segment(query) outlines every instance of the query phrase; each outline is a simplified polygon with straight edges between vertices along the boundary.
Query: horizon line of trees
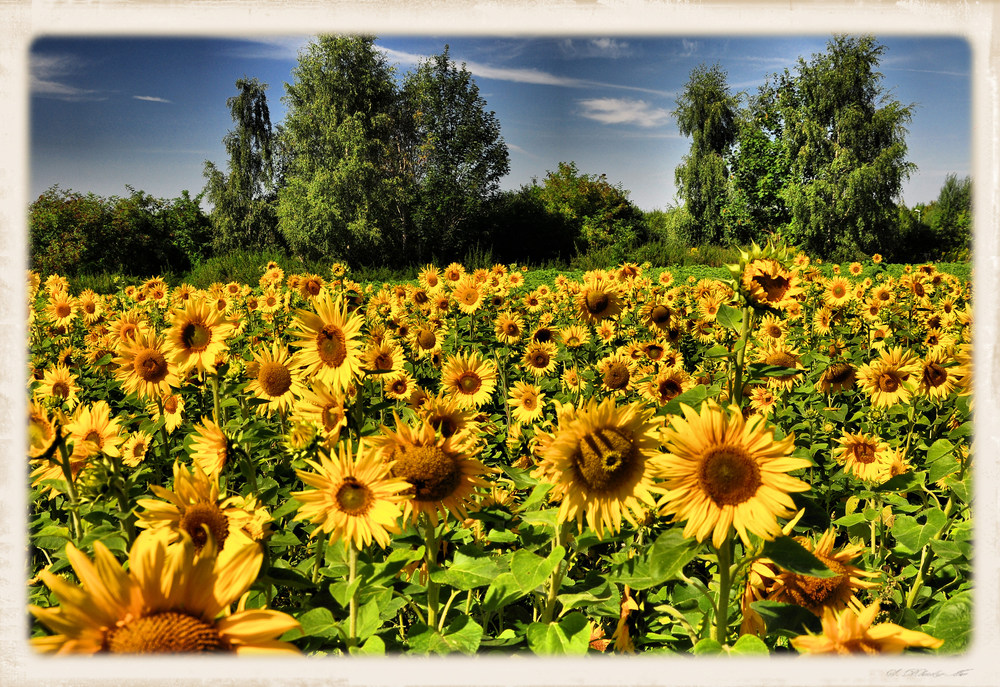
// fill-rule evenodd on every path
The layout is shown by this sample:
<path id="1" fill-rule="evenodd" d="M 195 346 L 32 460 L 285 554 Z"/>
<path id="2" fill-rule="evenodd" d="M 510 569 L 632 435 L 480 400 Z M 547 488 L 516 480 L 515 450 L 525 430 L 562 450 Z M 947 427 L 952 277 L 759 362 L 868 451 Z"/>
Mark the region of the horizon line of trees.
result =
<path id="1" fill-rule="evenodd" d="M 889 260 L 967 259 L 971 236 L 971 179 L 948 175 L 937 201 L 908 208 L 898 200 L 902 182 L 915 166 L 906 161 L 905 127 L 913 111 L 885 94 L 876 67 L 884 49 L 871 37 L 834 36 L 826 52 L 770 78 L 755 96 L 732 95 L 720 66 L 695 68 L 674 112 L 681 133 L 694 141 L 675 173 L 681 205 L 644 213 L 630 200 L 628 191 L 600 174 L 583 173 L 572 160 L 515 190 L 500 190 L 500 181 L 509 171 L 509 157 L 495 113 L 488 110 L 468 69 L 451 61 L 448 46 L 399 79 L 370 36 L 319 36 L 304 48 L 285 88 L 286 119 L 272 126 L 264 83 L 247 76 L 236 81 L 237 94 L 226 101 L 235 126 L 223 139 L 228 157 L 225 169 L 205 161 L 206 188 L 194 198 L 157 199 L 129 187 L 129 197 L 104 199 L 51 187 L 30 206 L 31 267 L 48 271 L 146 273 L 187 270 L 215 253 L 277 250 L 304 261 L 339 260 L 356 267 L 403 267 L 485 254 L 500 262 L 606 264 L 654 258 L 670 244 L 745 246 L 777 234 L 819 258 L 847 261 L 878 252 Z M 208 215 L 199 207 L 203 198 L 213 207 Z"/>

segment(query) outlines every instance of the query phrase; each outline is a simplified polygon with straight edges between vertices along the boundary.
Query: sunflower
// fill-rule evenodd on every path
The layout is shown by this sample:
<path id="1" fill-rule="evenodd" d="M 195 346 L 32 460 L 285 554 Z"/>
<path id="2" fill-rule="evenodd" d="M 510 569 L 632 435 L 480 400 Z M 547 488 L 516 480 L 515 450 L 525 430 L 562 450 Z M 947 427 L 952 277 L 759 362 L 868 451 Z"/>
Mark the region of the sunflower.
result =
<path id="1" fill-rule="evenodd" d="M 635 370 L 635 362 L 626 354 L 615 352 L 598 361 L 596 368 L 601 380 L 601 385 L 604 390 L 616 395 L 625 395 L 633 386 L 633 374 Z"/>
<path id="2" fill-rule="evenodd" d="M 198 551 L 211 540 L 220 551 L 230 551 L 234 545 L 242 548 L 247 542 L 262 539 L 266 532 L 270 517 L 265 510 L 258 508 L 255 500 L 236 496 L 227 498 L 220 496 L 218 475 L 206 473 L 196 464 L 189 468 L 175 462 L 173 468 L 173 490 L 156 485 L 149 486 L 158 499 L 140 499 L 135 503 L 144 510 L 137 512 L 137 526 L 150 531 L 162 530 L 167 532 L 167 541 L 171 543 L 180 539 L 183 533 L 189 537 Z"/>
<path id="3" fill-rule="evenodd" d="M 532 384 L 515 381 L 507 403 L 513 408 L 513 416 L 515 421 L 522 424 L 530 424 L 540 419 L 543 415 L 545 399 L 539 388 Z"/>
<path id="4" fill-rule="evenodd" d="M 340 297 L 335 302 L 329 292 L 325 291 L 312 302 L 316 312 L 298 310 L 292 324 L 298 329 L 291 332 L 295 339 L 291 344 L 301 349 L 294 356 L 292 365 L 305 367 L 307 376 L 322 382 L 339 391 L 345 390 L 360 370 L 360 361 L 356 339 L 361 329 L 362 321 L 360 316 L 347 314 L 346 306 Z"/>
<path id="5" fill-rule="evenodd" d="M 444 268 L 442 275 L 443 279 L 447 282 L 454 283 L 458 282 L 466 273 L 465 267 L 461 264 L 456 262 L 453 262 Z"/>
<path id="6" fill-rule="evenodd" d="M 312 274 L 306 274 L 301 276 L 298 287 L 299 294 L 305 299 L 309 300 L 319 295 L 323 289 L 325 281 L 320 275 Z"/>
<path id="7" fill-rule="evenodd" d="M 78 402 L 76 378 L 66 366 L 59 364 L 45 370 L 40 385 L 35 391 L 35 395 L 47 399 L 52 399 L 56 404 L 64 407 L 68 410 L 73 410 Z"/>
<path id="8" fill-rule="evenodd" d="M 784 320 L 777 317 L 773 314 L 767 313 L 761 320 L 758 327 L 758 332 L 762 336 L 763 340 L 769 344 L 774 344 L 783 341 L 788 333 L 788 325 Z"/>
<path id="9" fill-rule="evenodd" d="M 460 408 L 479 408 L 490 399 L 496 385 L 496 365 L 492 361 L 482 359 L 477 351 L 473 350 L 469 353 L 450 356 L 442 369 L 442 389 L 448 392 L 459 401 Z"/>
<path id="10" fill-rule="evenodd" d="M 446 337 L 446 330 L 438 323 L 429 321 L 412 328 L 408 337 L 411 349 L 415 354 L 417 358 L 429 357 L 435 353 L 439 353 L 442 349 L 442 344 Z"/>
<path id="11" fill-rule="evenodd" d="M 850 281 L 844 277 L 836 276 L 827 280 L 823 293 L 823 299 L 825 304 L 829 307 L 835 309 L 841 308 L 847 305 L 853 299 L 853 293 Z"/>
<path id="12" fill-rule="evenodd" d="M 870 396 L 874 407 L 889 407 L 899 403 L 908 403 L 915 389 L 921 373 L 921 362 L 911 351 L 896 347 L 890 350 L 883 351 L 878 359 L 860 368 L 858 372 L 858 379 Z"/>
<path id="13" fill-rule="evenodd" d="M 202 417 L 201 423 L 195 426 L 195 430 L 191 444 L 191 457 L 194 462 L 203 472 L 213 475 L 218 475 L 224 467 L 229 456 L 229 441 L 220 427 L 208 417 Z"/>
<path id="14" fill-rule="evenodd" d="M 427 265 L 418 273 L 418 280 L 421 286 L 428 291 L 435 291 L 439 286 L 441 282 L 440 274 L 438 268 L 432 265 Z"/>
<path id="15" fill-rule="evenodd" d="M 138 331 L 132 343 L 125 343 L 119 349 L 119 355 L 113 360 L 118 366 L 116 377 L 128 393 L 135 393 L 141 400 L 146 401 L 169 394 L 171 389 L 180 386 L 180 380 L 168 360 L 163 337 L 151 331 Z"/>
<path id="16" fill-rule="evenodd" d="M 866 579 L 880 576 L 878 572 L 868 572 L 850 563 L 862 553 L 865 547 L 850 543 L 835 551 L 835 533 L 830 528 L 814 543 L 806 537 L 795 537 L 796 541 L 809 551 L 836 575 L 832 577 L 816 577 L 804 575 L 777 568 L 773 578 L 767 582 L 767 600 L 799 605 L 820 616 L 825 608 L 840 610 L 859 603 L 855 595 L 858 590 L 875 588 L 879 585 Z"/>
<path id="17" fill-rule="evenodd" d="M 147 410 L 154 421 L 158 421 L 162 415 L 164 419 L 164 425 L 167 432 L 171 433 L 180 425 L 183 420 L 183 415 L 184 401 L 182 395 L 175 393 L 169 393 L 163 395 L 156 401 L 147 404 Z"/>
<path id="18" fill-rule="evenodd" d="M 769 539 L 782 533 L 777 517 L 788 517 L 795 511 L 789 493 L 809 490 L 808 484 L 785 473 L 812 465 L 809 460 L 791 457 L 794 446 L 793 434 L 777 441 L 761 415 L 754 415 L 746 422 L 735 405 L 727 411 L 713 401 L 706 401 L 699 413 L 685 405 L 681 406 L 684 418 L 674 416 L 663 433 L 666 454 L 659 472 L 665 479 L 666 493 L 660 501 L 661 514 L 673 514 L 675 520 L 687 520 L 683 534 L 703 541 L 711 534 L 714 547 L 721 547 L 733 526 L 745 544 L 749 545 L 749 532 Z"/>
<path id="19" fill-rule="evenodd" d="M 122 461 L 127 467 L 136 468 L 144 461 L 150 445 L 151 435 L 145 432 L 139 431 L 131 435 L 125 442 L 121 450 Z"/>
<path id="20" fill-rule="evenodd" d="M 790 639 L 792 646 L 801 653 L 814 654 L 836 654 L 840 655 L 861 654 L 875 655 L 880 654 L 901 654 L 906 648 L 913 647 L 936 649 L 941 647 L 944 641 L 918 631 L 908 630 L 893 623 L 872 624 L 881 609 L 878 601 L 862 609 L 850 607 L 837 611 L 831 608 L 824 608 L 822 615 L 823 635 L 806 634 Z"/>
<path id="21" fill-rule="evenodd" d="M 54 327 L 59 327 L 68 328 L 76 316 L 78 308 L 77 301 L 66 292 L 61 291 L 52 294 L 48 305 L 45 311 L 49 321 Z"/>
<path id="22" fill-rule="evenodd" d="M 891 457 L 888 443 L 875 436 L 869 436 L 862 433 L 856 434 L 845 432 L 838 442 L 840 446 L 833 451 L 833 457 L 839 463 L 844 465 L 844 469 L 863 481 L 870 482 L 880 482 L 888 467 Z"/>
<path id="23" fill-rule="evenodd" d="M 74 445 L 72 458 L 78 460 L 100 453 L 113 457 L 120 456 L 120 446 L 123 440 L 120 420 L 112 417 L 111 407 L 105 401 L 100 400 L 90 405 L 78 407 L 70 422 L 66 423 L 64 428 L 70 442 Z"/>
<path id="24" fill-rule="evenodd" d="M 440 516 L 446 518 L 449 512 L 461 521 L 468 517 L 466 505 L 478 488 L 489 488 L 489 483 L 481 477 L 490 470 L 472 455 L 478 450 L 476 439 L 470 433 L 460 432 L 444 438 L 428 421 L 421 421 L 415 429 L 402 422 L 394 414 L 395 432 L 382 426 L 382 434 L 373 440 L 373 449 L 384 462 L 391 463 L 390 475 L 405 480 L 408 484 L 405 497 L 403 518 L 415 523 L 422 512 L 436 525 Z"/>
<path id="25" fill-rule="evenodd" d="M 740 287 L 751 306 L 780 310 L 785 310 L 801 291 L 798 276 L 773 258 L 758 258 L 747 263 L 740 277 Z"/>
<path id="26" fill-rule="evenodd" d="M 695 386 L 694 381 L 691 377 L 683 368 L 669 367 L 663 367 L 655 376 L 640 385 L 640 389 L 644 397 L 661 406 L 666 404 L 682 393 L 689 390 Z"/>
<path id="27" fill-rule="evenodd" d="M 215 310 L 208 301 L 201 299 L 189 299 L 183 309 L 173 309 L 170 314 L 172 326 L 167 335 L 167 342 L 170 352 L 171 362 L 178 366 L 180 372 L 185 372 L 193 368 L 206 372 L 214 372 L 217 359 L 228 350 L 226 339 L 234 329 L 233 323 L 223 317 L 222 313 Z"/>
<path id="28" fill-rule="evenodd" d="M 515 343 L 520 340 L 524 333 L 524 324 L 523 320 L 519 314 L 508 311 L 499 314 L 495 322 L 494 330 L 497 340 L 505 344 L 510 344 Z"/>
<path id="29" fill-rule="evenodd" d="M 293 416 L 296 421 L 308 423 L 319 429 L 325 443 L 330 447 L 339 441 L 340 433 L 347 423 L 347 418 L 344 406 L 345 397 L 342 391 L 333 389 L 321 382 L 313 382 L 308 388 L 304 388 L 299 399 L 295 401 L 293 408 Z"/>
<path id="30" fill-rule="evenodd" d="M 293 645 L 276 638 L 301 625 L 288 614 L 262 608 L 245 610 L 241 603 L 233 614 L 230 605 L 247 591 L 258 575 L 264 555 L 257 546 L 248 546 L 225 556 L 218 556 L 213 542 L 197 553 L 189 537 L 184 536 L 179 544 L 170 546 L 165 534 L 138 536 L 129 554 L 129 572 L 125 571 L 103 543 L 95 541 L 93 562 L 69 542 L 65 553 L 83 587 L 77 586 L 46 570 L 38 574 L 61 604 L 51 609 L 30 605 L 29 610 L 43 626 L 57 634 L 32 639 L 33 648 L 43 653 L 72 654 L 117 653 L 138 654 L 211 652 L 258 653 L 300 653 Z"/>
<path id="31" fill-rule="evenodd" d="M 459 308 L 462 313 L 469 314 L 475 313 L 480 307 L 483 301 L 483 294 L 478 285 L 469 277 L 464 277 L 454 288 L 452 295 Z"/>
<path id="32" fill-rule="evenodd" d="M 798 350 L 787 345 L 774 345 L 759 352 L 758 360 L 766 365 L 798 370 L 803 369 Z M 798 372 L 791 372 L 786 374 L 767 376 L 767 385 L 773 389 L 792 390 L 802 373 Z"/>
<path id="33" fill-rule="evenodd" d="M 623 309 L 622 299 L 618 288 L 611 283 L 590 278 L 585 280 L 575 302 L 577 313 L 580 319 L 587 323 L 596 324 L 604 320 L 617 316 Z"/>
<path id="34" fill-rule="evenodd" d="M 540 433 L 535 451 L 540 460 L 533 476 L 553 485 L 552 494 L 561 501 L 558 513 L 559 523 L 575 520 L 581 529 L 584 521 L 601 537 L 606 529 L 616 534 L 621 529 L 623 518 L 635 526 L 647 509 L 656 506 L 653 494 L 661 491 L 652 482 L 658 459 L 656 455 L 658 445 L 657 426 L 640 402 L 618 407 L 612 398 L 601 401 L 590 399 L 580 409 L 568 404 L 557 408 L 558 425 L 555 433 Z"/>
<path id="35" fill-rule="evenodd" d="M 391 339 L 386 338 L 382 341 L 368 346 L 362 356 L 361 367 L 367 373 L 378 373 L 391 374 L 403 372 L 404 353 L 400 346 Z"/>
<path id="36" fill-rule="evenodd" d="M 278 412 L 284 414 L 295 400 L 303 391 L 300 371 L 292 366 L 287 348 L 275 341 L 270 350 L 264 348 L 259 351 L 252 351 L 253 361 L 256 365 L 256 372 L 246 388 L 247 392 L 252 392 L 255 397 L 267 402 L 256 405 L 256 409 L 259 414 L 264 414 Z"/>
<path id="37" fill-rule="evenodd" d="M 842 361 L 832 363 L 825 369 L 820 378 L 815 385 L 815 389 L 821 393 L 835 393 L 853 388 L 856 380 L 857 371 L 851 363 Z"/>
<path id="38" fill-rule="evenodd" d="M 556 363 L 557 347 L 552 343 L 542 343 L 534 342 L 527 347 L 521 362 L 523 367 L 525 368 L 536 378 L 544 377 L 550 373 L 555 369 Z"/>
<path id="39" fill-rule="evenodd" d="M 475 413 L 461 406 L 459 399 L 442 392 L 435 396 L 428 396 L 420 406 L 418 410 L 418 415 L 444 437 L 448 438 L 459 433 L 470 433 L 475 431 L 478 426 L 474 418 Z"/>
<path id="40" fill-rule="evenodd" d="M 569 391 L 576 393 L 581 393 L 585 386 L 585 380 L 576 366 L 566 368 L 561 376 L 561 381 L 564 387 Z"/>
<path id="41" fill-rule="evenodd" d="M 777 400 L 772 390 L 765 385 L 755 385 L 750 392 L 749 399 L 750 407 L 754 411 L 762 416 L 767 417 L 774 410 Z"/>
<path id="42" fill-rule="evenodd" d="M 384 377 L 383 389 L 386 397 L 395 400 L 404 401 L 408 401 L 416 387 L 416 383 L 410 372 L 402 371 L 393 374 L 389 374 Z"/>
<path id="43" fill-rule="evenodd" d="M 402 493 L 411 487 L 404 479 L 389 476 L 393 464 L 382 461 L 374 451 L 366 450 L 363 443 L 359 445 L 357 455 L 353 455 L 350 447 L 340 443 L 336 458 L 320 453 L 318 461 L 306 460 L 312 471 L 296 470 L 296 475 L 310 488 L 290 494 L 301 503 L 296 518 L 318 524 L 310 536 L 323 532 L 329 534 L 331 542 L 343 541 L 345 547 L 354 546 L 359 549 L 374 541 L 383 548 L 387 548 L 391 541 L 390 533 L 400 533 L 398 522 L 401 513 Z"/>

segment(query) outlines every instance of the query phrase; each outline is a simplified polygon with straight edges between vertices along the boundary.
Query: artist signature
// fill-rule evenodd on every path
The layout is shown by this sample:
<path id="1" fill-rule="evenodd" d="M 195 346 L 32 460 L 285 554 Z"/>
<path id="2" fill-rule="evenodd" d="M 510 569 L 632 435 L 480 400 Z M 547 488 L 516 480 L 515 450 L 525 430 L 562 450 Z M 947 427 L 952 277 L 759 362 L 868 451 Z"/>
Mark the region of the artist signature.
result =
<path id="1" fill-rule="evenodd" d="M 892 678 L 932 678 L 955 677 L 963 677 L 972 672 L 972 669 L 964 669 L 956 671 L 951 671 L 929 670 L 918 668 L 901 668 L 886 671 L 886 676 Z"/>

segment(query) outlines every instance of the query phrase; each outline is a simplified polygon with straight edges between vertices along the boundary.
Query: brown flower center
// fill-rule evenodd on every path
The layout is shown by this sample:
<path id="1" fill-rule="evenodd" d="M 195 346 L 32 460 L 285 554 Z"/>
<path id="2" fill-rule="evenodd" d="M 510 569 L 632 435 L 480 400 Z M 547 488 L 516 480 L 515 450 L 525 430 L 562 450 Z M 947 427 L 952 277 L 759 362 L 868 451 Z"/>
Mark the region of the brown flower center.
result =
<path id="1" fill-rule="evenodd" d="M 663 347 L 657 344 L 650 344 L 645 349 L 645 353 L 648 358 L 653 361 L 657 361 L 661 359 L 665 351 Z"/>
<path id="2" fill-rule="evenodd" d="M 627 366 L 620 362 L 613 362 L 607 368 L 603 376 L 604 385 L 610 389 L 617 390 L 625 388 L 629 384 L 630 374 Z"/>
<path id="3" fill-rule="evenodd" d="M 231 651 L 230 646 L 214 626 L 185 613 L 169 611 L 131 620 L 122 626 L 109 630 L 104 639 L 104 649 L 110 653 L 143 654 Z"/>
<path id="4" fill-rule="evenodd" d="M 662 305 L 656 305 L 650 312 L 650 318 L 653 323 L 659 326 L 664 326 L 669 323 L 671 313 L 667 307 Z"/>
<path id="5" fill-rule="evenodd" d="M 898 390 L 901 384 L 899 376 L 891 372 L 885 372 L 880 374 L 877 380 L 877 386 L 882 392 L 892 393 Z"/>
<path id="6" fill-rule="evenodd" d="M 757 284 L 764 293 L 764 301 L 767 303 L 776 303 L 781 301 L 789 290 L 791 285 L 789 280 L 783 276 L 779 275 L 772 277 L 765 275 L 757 275 L 752 279 L 753 283 Z"/>
<path id="7" fill-rule="evenodd" d="M 610 298 L 608 294 L 601 291 L 591 291 L 586 294 L 584 301 L 586 308 L 592 315 L 599 316 L 606 312 L 610 306 Z"/>
<path id="8" fill-rule="evenodd" d="M 531 366 L 538 369 L 544 369 L 550 364 L 550 355 L 544 351 L 536 349 L 529 354 L 528 359 Z"/>
<path id="9" fill-rule="evenodd" d="M 347 356 L 346 337 L 343 331 L 335 325 L 329 323 L 318 333 L 316 340 L 318 356 L 325 365 L 336 368 L 340 367 L 345 361 Z"/>
<path id="10" fill-rule="evenodd" d="M 292 378 L 290 372 L 286 366 L 276 361 L 269 361 L 262 364 L 258 371 L 257 380 L 265 394 L 271 397 L 280 397 L 288 391 L 292 383 Z"/>
<path id="11" fill-rule="evenodd" d="M 134 360 L 133 365 L 135 372 L 143 381 L 154 384 L 157 384 L 165 379 L 169 371 L 168 365 L 162 353 L 155 349 L 147 348 L 137 354 Z"/>
<path id="12" fill-rule="evenodd" d="M 922 378 L 925 387 L 938 387 L 942 385 L 947 381 L 948 375 L 947 370 L 935 362 L 931 362 L 924 366 Z"/>
<path id="13" fill-rule="evenodd" d="M 517 337 L 520 333 L 520 329 L 515 322 L 508 322 L 505 326 L 505 332 L 507 336 L 512 337 Z"/>
<path id="14" fill-rule="evenodd" d="M 699 482 L 703 490 L 718 506 L 735 505 L 741 504 L 753 497 L 762 483 L 760 469 L 757 463 L 742 446 L 726 446 L 712 447 L 706 456 L 702 459 L 698 475 Z"/>
<path id="15" fill-rule="evenodd" d="M 856 444 L 851 447 L 850 451 L 854 461 L 863 464 L 868 464 L 873 463 L 876 459 L 877 453 L 876 446 L 869 442 L 862 442 Z"/>
<path id="16" fill-rule="evenodd" d="M 549 343 L 553 338 L 554 334 L 552 330 L 546 327 L 541 327 L 535 331 L 532 337 L 533 341 L 541 343 Z"/>
<path id="17" fill-rule="evenodd" d="M 378 354 L 373 360 L 374 366 L 376 370 L 391 370 L 393 367 L 393 357 L 388 353 L 384 351 Z"/>
<path id="18" fill-rule="evenodd" d="M 840 562 L 815 553 L 813 555 L 826 565 L 829 569 L 838 575 L 822 578 L 796 574 L 792 574 L 785 578 L 785 591 L 789 598 L 796 604 L 817 612 L 830 601 L 836 599 L 845 582 L 849 582 L 848 570 Z"/>
<path id="19" fill-rule="evenodd" d="M 578 445 L 578 451 L 573 458 L 577 471 L 577 475 L 587 488 L 598 493 L 605 493 L 619 489 L 633 472 L 633 466 L 638 457 L 638 451 L 632 439 L 615 428 L 602 428 L 585 436 Z"/>
<path id="20" fill-rule="evenodd" d="M 410 483 L 414 489 L 414 498 L 419 501 L 440 501 L 451 495 L 461 482 L 462 474 L 457 459 L 436 445 L 407 447 L 397 459 L 393 470 L 394 474 Z"/>
<path id="21" fill-rule="evenodd" d="M 680 394 L 682 390 L 681 386 L 678 381 L 672 378 L 667 378 L 659 381 L 657 385 L 657 391 L 660 401 L 667 402 Z"/>
<path id="22" fill-rule="evenodd" d="M 196 550 L 201 550 L 208 540 L 208 532 L 210 532 L 216 544 L 218 550 L 221 550 L 228 535 L 229 527 L 228 517 L 214 503 L 197 503 L 186 507 L 180 521 L 180 527 L 190 535 Z"/>
<path id="23" fill-rule="evenodd" d="M 60 380 L 55 382 L 52 387 L 52 392 L 53 396 L 57 396 L 63 399 L 67 399 L 70 394 L 70 389 L 68 384 L 64 381 Z"/>
<path id="24" fill-rule="evenodd" d="M 432 330 L 426 329 L 421 329 L 416 336 L 416 340 L 419 347 L 425 350 L 430 350 L 436 345 L 437 341 L 436 335 Z"/>
<path id="25" fill-rule="evenodd" d="M 178 407 L 178 400 L 176 396 L 172 395 L 167 397 L 163 401 L 163 409 L 165 413 L 172 414 L 176 412 Z"/>
<path id="26" fill-rule="evenodd" d="M 72 313 L 72 309 L 70 305 L 64 301 L 59 301 L 61 302 L 56 303 L 54 308 L 57 318 L 61 319 L 67 317 Z"/>
<path id="27" fill-rule="evenodd" d="M 479 375 L 472 371 L 464 371 L 459 377 L 457 381 L 457 385 L 461 393 L 469 395 L 473 395 L 482 387 L 482 380 Z"/>
<path id="28" fill-rule="evenodd" d="M 204 324 L 199 322 L 189 322 L 183 328 L 181 334 L 181 340 L 185 348 L 193 352 L 205 351 L 211 341 L 211 329 Z"/>
<path id="29" fill-rule="evenodd" d="M 336 493 L 336 499 L 340 510 L 349 515 L 354 516 L 362 515 L 370 509 L 374 501 L 372 493 L 368 486 L 359 482 L 354 476 L 347 476 Z"/>

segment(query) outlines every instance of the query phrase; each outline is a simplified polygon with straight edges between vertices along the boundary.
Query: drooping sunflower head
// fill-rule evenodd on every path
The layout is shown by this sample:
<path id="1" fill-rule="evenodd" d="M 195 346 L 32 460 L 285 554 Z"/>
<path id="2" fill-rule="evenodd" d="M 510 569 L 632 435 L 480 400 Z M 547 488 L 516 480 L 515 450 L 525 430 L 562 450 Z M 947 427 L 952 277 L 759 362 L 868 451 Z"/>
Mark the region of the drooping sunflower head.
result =
<path id="1" fill-rule="evenodd" d="M 837 393 L 843 390 L 850 389 L 854 386 L 856 379 L 857 371 L 851 363 L 844 361 L 840 361 L 830 364 L 824 371 L 814 387 L 821 393 Z"/>
<path id="2" fill-rule="evenodd" d="M 600 402 L 590 399 L 579 408 L 569 405 L 558 406 L 558 425 L 554 433 L 540 434 L 535 452 L 540 460 L 534 476 L 553 485 L 553 495 L 561 501 L 558 517 L 561 523 L 575 519 L 581 527 L 584 521 L 602 537 L 605 528 L 616 534 L 621 528 L 623 518 L 634 525 L 656 501 L 653 494 L 659 492 L 653 481 L 656 448 L 658 444 L 657 425 L 649 419 L 649 412 L 639 403 L 618 407 L 612 398 Z"/>

